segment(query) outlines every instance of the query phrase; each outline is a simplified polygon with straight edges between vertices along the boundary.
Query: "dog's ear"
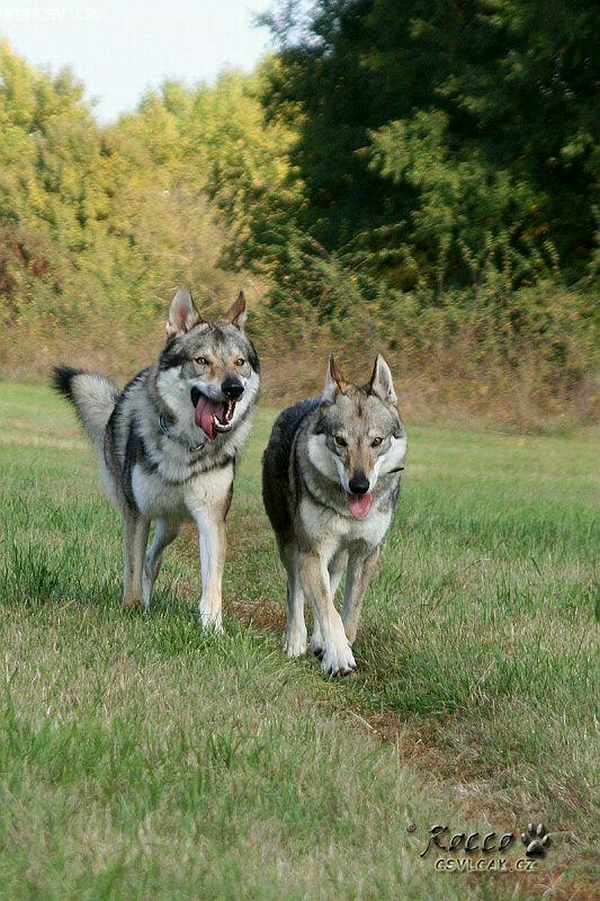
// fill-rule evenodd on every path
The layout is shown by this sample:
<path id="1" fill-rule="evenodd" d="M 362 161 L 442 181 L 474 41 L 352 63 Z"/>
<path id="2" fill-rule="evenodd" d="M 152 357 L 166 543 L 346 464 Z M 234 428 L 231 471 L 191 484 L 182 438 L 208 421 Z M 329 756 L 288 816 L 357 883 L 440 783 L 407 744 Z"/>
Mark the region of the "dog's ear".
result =
<path id="1" fill-rule="evenodd" d="M 190 292 L 186 287 L 180 286 L 175 293 L 170 305 L 166 327 L 166 332 L 167 336 L 184 334 L 200 322 L 202 319 L 192 299 Z"/>
<path id="2" fill-rule="evenodd" d="M 349 383 L 344 379 L 336 362 L 332 356 L 330 356 L 327 371 L 324 389 L 322 396 L 323 402 L 329 403 L 333 403 L 338 392 L 345 393 L 349 387 Z"/>
<path id="3" fill-rule="evenodd" d="M 224 316 L 225 319 L 242 331 L 243 331 L 247 318 L 247 313 L 245 297 L 243 291 L 240 289 L 237 299 L 227 311 Z"/>
<path id="4" fill-rule="evenodd" d="M 372 375 L 368 387 L 368 392 L 386 402 L 397 405 L 398 401 L 393 384 L 392 375 L 388 365 L 380 353 L 376 359 Z"/>

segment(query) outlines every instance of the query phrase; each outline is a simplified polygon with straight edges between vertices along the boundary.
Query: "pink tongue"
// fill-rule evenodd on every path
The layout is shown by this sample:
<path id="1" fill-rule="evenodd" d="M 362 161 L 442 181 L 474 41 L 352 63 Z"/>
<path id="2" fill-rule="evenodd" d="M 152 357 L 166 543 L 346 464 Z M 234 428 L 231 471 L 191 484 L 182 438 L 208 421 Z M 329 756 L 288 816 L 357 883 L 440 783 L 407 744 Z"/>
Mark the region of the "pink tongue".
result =
<path id="1" fill-rule="evenodd" d="M 214 421 L 213 417 L 222 418 L 224 415 L 224 404 L 213 401 L 201 394 L 195 408 L 195 422 L 197 426 L 203 429 L 209 439 L 213 440 L 214 434 Z"/>
<path id="2" fill-rule="evenodd" d="M 362 495 L 350 494 L 347 497 L 348 507 L 352 516 L 356 518 L 362 518 L 368 515 L 372 505 L 372 496 L 370 492 L 368 492 Z"/>

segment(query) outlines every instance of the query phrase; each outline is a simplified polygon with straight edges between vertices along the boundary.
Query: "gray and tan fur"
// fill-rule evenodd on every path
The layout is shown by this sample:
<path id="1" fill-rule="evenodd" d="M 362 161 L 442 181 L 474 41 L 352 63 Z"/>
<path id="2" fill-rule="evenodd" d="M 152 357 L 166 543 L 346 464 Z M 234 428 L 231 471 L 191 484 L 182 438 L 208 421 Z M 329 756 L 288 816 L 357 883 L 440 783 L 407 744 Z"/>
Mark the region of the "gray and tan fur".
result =
<path id="1" fill-rule="evenodd" d="M 301 401 L 283 412 L 275 422 L 263 460 L 263 500 L 276 536 L 280 555 L 287 574 L 287 619 L 284 650 L 292 658 L 307 651 L 307 633 L 304 617 L 304 599 L 312 605 L 314 624 L 310 647 L 322 660 L 323 670 L 334 675 L 345 675 L 357 667 L 351 647 L 355 639 L 364 595 L 373 573 L 382 540 L 389 529 L 398 495 L 407 446 L 406 432 L 398 410 L 390 369 L 382 356 L 377 357 L 370 382 L 361 388 L 345 381 L 332 358 L 329 363 L 323 397 Z M 344 598 L 340 616 L 334 604 L 335 593 L 346 570 Z"/>
<path id="2" fill-rule="evenodd" d="M 221 320 L 207 321 L 200 316 L 187 289 L 178 289 L 170 305 L 167 324 L 167 341 L 157 361 L 136 375 L 122 391 L 100 375 L 60 366 L 53 371 L 53 386 L 71 401 L 99 455 L 104 486 L 123 516 L 125 557 L 123 602 L 126 607 L 148 607 L 165 548 L 175 539 L 184 520 L 192 519 L 198 527 L 202 582 L 200 612 L 203 625 L 222 631 L 222 578 L 226 548 L 225 519 L 230 503 L 236 463 L 249 434 L 259 391 L 259 360 L 253 344 L 245 334 L 246 306 L 242 292 Z M 150 524 L 157 520 L 152 542 L 147 550 Z"/>

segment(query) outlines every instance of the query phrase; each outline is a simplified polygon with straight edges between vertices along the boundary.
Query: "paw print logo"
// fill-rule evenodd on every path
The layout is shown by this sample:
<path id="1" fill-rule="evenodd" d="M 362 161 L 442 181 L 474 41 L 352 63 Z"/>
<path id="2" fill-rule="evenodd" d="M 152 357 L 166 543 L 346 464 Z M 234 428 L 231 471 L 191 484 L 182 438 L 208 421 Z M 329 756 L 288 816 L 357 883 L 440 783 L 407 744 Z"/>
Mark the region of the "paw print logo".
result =
<path id="1" fill-rule="evenodd" d="M 535 857 L 544 857 L 551 842 L 550 836 L 547 831 L 543 823 L 535 824 L 529 822 L 526 832 L 521 834 L 521 840 L 526 847 L 526 857 L 530 858 Z"/>

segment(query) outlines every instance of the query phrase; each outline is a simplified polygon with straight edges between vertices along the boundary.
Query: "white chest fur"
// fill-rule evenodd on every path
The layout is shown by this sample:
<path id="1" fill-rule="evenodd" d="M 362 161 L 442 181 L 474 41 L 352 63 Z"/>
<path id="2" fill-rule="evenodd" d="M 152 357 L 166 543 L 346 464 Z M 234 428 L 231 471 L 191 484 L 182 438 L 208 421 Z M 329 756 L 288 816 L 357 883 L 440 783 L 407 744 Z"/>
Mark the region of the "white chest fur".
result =
<path id="1" fill-rule="evenodd" d="M 134 468 L 132 475 L 132 488 L 136 503 L 143 516 L 150 519 L 162 517 L 181 518 L 194 518 L 196 513 L 211 507 L 218 506 L 224 502 L 229 492 L 233 478 L 233 466 L 230 464 L 222 468 L 215 468 L 197 475 L 182 485 L 174 485 L 164 482 L 156 473 L 149 473 L 137 464 Z"/>
<path id="2" fill-rule="evenodd" d="M 308 495 L 300 501 L 299 513 L 304 532 L 315 545 L 327 544 L 333 552 L 356 543 L 363 543 L 368 549 L 373 549 L 381 543 L 389 527 L 392 516 L 391 508 L 384 512 L 375 509 L 364 519 L 356 519 L 338 514 L 331 509 L 313 501 Z"/>

